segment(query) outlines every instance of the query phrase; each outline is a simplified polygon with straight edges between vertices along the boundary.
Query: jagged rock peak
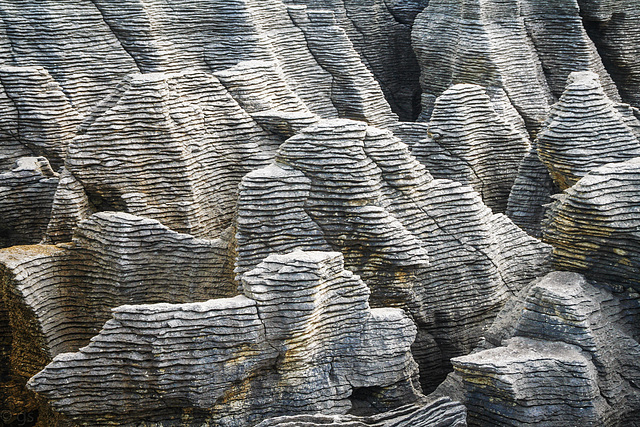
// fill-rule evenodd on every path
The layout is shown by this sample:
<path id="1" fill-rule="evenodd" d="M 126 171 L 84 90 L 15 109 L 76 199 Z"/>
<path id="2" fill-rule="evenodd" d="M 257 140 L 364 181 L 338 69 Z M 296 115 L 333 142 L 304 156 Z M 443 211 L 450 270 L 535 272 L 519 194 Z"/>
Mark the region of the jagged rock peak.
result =
<path id="1" fill-rule="evenodd" d="M 633 131 L 626 123 L 626 119 L 619 113 L 614 104 L 605 94 L 601 86 L 597 75 L 590 72 L 576 72 L 569 76 L 566 89 L 558 102 L 553 108 L 550 118 L 538 137 L 537 146 L 539 157 L 546 166 L 558 187 L 563 190 L 571 186 L 595 167 L 611 162 L 622 161 L 640 155 L 640 142 Z"/>
<path id="2" fill-rule="evenodd" d="M 117 418 L 120 425 L 136 425 L 141 422 L 163 423 L 180 422 L 182 426 L 209 423 L 224 426 L 254 425 L 271 416 L 310 412 L 345 413 L 357 399 L 357 390 L 375 389 L 375 403 L 378 409 L 394 407 L 421 397 L 412 383 L 416 367 L 408 348 L 415 337 L 415 325 L 398 309 L 370 309 L 367 302 L 369 291 L 361 280 L 343 267 L 342 257 L 339 253 L 294 252 L 283 256 L 270 256 L 254 270 L 246 274 L 243 286 L 247 296 L 185 304 L 125 305 L 113 310 L 113 316 L 89 345 L 78 352 L 59 355 L 45 369 L 30 380 L 31 387 L 52 401 L 54 408 L 78 422 L 99 424 Z"/>

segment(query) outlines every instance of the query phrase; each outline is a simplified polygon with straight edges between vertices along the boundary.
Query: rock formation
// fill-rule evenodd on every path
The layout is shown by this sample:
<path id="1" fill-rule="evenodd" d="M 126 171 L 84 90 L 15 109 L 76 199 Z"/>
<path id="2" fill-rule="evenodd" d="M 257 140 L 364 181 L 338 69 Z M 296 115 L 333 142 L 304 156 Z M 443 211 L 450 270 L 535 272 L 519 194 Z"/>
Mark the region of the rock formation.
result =
<path id="1" fill-rule="evenodd" d="M 316 415 L 304 415 L 277 417 L 263 421 L 256 427 L 298 427 L 335 426 L 364 427 L 368 426 L 381 427 L 459 427 L 466 426 L 466 414 L 464 406 L 447 398 L 442 398 L 426 406 L 406 406 L 399 409 L 386 412 L 382 414 L 365 417 L 358 417 L 351 415 L 342 416 Z"/>
<path id="2" fill-rule="evenodd" d="M 2 280 L 0 304 L 2 341 L 7 344 L 2 354 L 2 365 L 10 369 L 9 382 L 1 388 L 14 388 L 18 390 L 54 356 L 69 351 L 74 351 L 89 342 L 111 316 L 111 309 L 126 304 L 170 302 L 175 303 L 236 295 L 236 287 L 228 274 L 233 258 L 229 247 L 230 235 L 226 239 L 204 240 L 170 230 L 153 220 L 122 213 L 99 213 L 80 223 L 72 244 L 17 246 L 0 251 L 0 276 Z M 20 411 L 33 410 L 37 406 L 32 397 L 25 397 L 26 402 Z M 0 405 L 9 405 L 10 396 L 3 396 Z"/>
<path id="3" fill-rule="evenodd" d="M 494 215 L 471 189 L 452 181 L 436 180 L 409 153 L 407 147 L 391 134 L 355 121 L 325 120 L 307 129 L 282 144 L 274 164 L 248 174 L 241 183 L 238 210 L 238 254 L 236 271 L 240 277 L 272 253 L 285 253 L 293 249 L 316 250 L 339 250 L 344 254 L 346 266 L 361 275 L 372 290 L 372 305 L 377 306 L 398 306 L 407 309 L 420 328 L 413 352 L 421 366 L 422 380 L 426 388 L 432 387 L 448 372 L 448 358 L 470 351 L 477 344 L 482 330 L 507 298 L 531 280 L 546 271 L 549 248 L 519 230 L 502 215 Z"/>
<path id="4" fill-rule="evenodd" d="M 640 218 L 637 207 L 640 202 L 638 198 L 638 191 L 640 184 L 640 159 L 636 158 L 625 162 L 607 164 L 592 171 L 571 188 L 559 195 L 548 211 L 542 227 L 544 240 L 552 244 L 554 248 L 553 263 L 559 269 L 581 272 L 590 278 L 613 285 L 630 286 L 640 291 L 640 281 L 637 274 L 640 263 L 640 237 L 638 229 Z"/>
<path id="5" fill-rule="evenodd" d="M 640 14 L 638 0 L 136 0 L 0 1 L 0 419 L 11 426 L 28 419 L 40 426 L 109 425 L 229 425 L 459 426 L 470 425 L 635 425 L 640 418 L 638 363 L 638 172 L 640 153 Z"/>
<path id="6" fill-rule="evenodd" d="M 284 256 L 271 255 L 255 269 L 243 275 L 243 296 L 186 304 L 125 305 L 113 310 L 113 317 L 91 343 L 78 352 L 58 355 L 45 369 L 30 380 L 30 387 L 50 399 L 54 407 L 78 422 L 101 424 L 117 418 L 119 425 L 135 425 L 140 420 L 157 423 L 179 421 L 194 425 L 209 422 L 218 425 L 246 425 L 274 415 L 319 411 L 344 412 L 350 408 L 359 388 L 378 388 L 376 406 L 397 406 L 397 402 L 409 402 L 417 397 L 412 381 L 416 368 L 409 350 L 416 329 L 400 309 L 370 309 L 367 302 L 369 290 L 359 278 L 344 269 L 341 254 L 328 252 L 295 252 Z"/>
<path id="7" fill-rule="evenodd" d="M 470 425 L 545 425 L 552 426 L 589 425 L 629 425 L 637 420 L 637 411 L 640 400 L 637 383 L 640 378 L 640 350 L 637 327 L 640 305 L 634 294 L 591 285 L 578 273 L 554 272 L 531 285 L 507 305 L 487 334 L 487 349 L 453 360 L 454 368 L 462 381 Z"/>

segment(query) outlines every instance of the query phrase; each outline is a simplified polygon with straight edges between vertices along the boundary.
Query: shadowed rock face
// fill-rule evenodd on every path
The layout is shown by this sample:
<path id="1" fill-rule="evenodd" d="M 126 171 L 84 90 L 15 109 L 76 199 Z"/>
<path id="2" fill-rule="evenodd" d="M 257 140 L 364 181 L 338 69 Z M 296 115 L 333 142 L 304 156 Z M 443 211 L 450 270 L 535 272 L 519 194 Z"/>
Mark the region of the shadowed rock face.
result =
<path id="1" fill-rule="evenodd" d="M 399 309 L 370 309 L 367 302 L 369 290 L 359 278 L 343 268 L 342 256 L 337 253 L 315 252 L 296 252 L 284 256 L 270 256 L 256 268 L 243 276 L 243 296 L 192 304 L 126 305 L 113 310 L 113 317 L 89 345 L 78 352 L 59 355 L 40 373 L 30 380 L 30 386 L 50 399 L 54 407 L 78 422 L 101 424 L 117 416 L 119 425 L 137 425 L 137 419 L 163 423 L 188 419 L 191 424 L 209 422 L 219 425 L 246 425 L 274 415 L 315 411 L 342 413 L 350 409 L 355 388 L 379 387 L 377 406 L 390 407 L 417 399 L 418 393 L 411 382 L 417 368 L 408 349 L 415 336 L 415 327 Z M 307 397 L 304 401 L 299 400 L 300 393 Z M 375 368 L 381 365 L 387 368 L 381 371 Z"/>

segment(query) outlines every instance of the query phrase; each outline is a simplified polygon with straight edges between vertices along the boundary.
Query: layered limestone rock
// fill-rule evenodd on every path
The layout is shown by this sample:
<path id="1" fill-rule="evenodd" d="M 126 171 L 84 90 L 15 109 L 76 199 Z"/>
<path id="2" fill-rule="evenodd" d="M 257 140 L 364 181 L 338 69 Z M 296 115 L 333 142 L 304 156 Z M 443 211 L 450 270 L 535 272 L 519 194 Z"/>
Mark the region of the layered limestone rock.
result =
<path id="1" fill-rule="evenodd" d="M 640 350 L 637 325 L 640 308 L 636 295 L 589 284 L 581 275 L 575 273 L 555 272 L 535 282 L 507 305 L 487 334 L 486 349 L 452 361 L 463 386 L 470 425 L 533 425 L 556 426 L 591 425 L 628 425 L 637 420 L 640 403 L 637 382 L 640 378 Z"/>
<path id="2" fill-rule="evenodd" d="M 372 290 L 372 304 L 376 306 L 397 306 L 406 308 L 418 325 L 419 331 L 414 350 L 423 372 L 422 382 L 427 388 L 432 387 L 445 375 L 449 358 L 470 351 L 478 342 L 483 326 L 491 320 L 508 296 L 545 271 L 550 248 L 523 233 L 502 215 L 493 215 L 471 188 L 451 181 L 434 180 L 420 163 L 409 154 L 407 147 L 391 134 L 358 122 L 343 120 L 322 121 L 288 140 L 281 146 L 275 163 L 247 175 L 241 182 L 238 218 L 238 253 L 236 273 L 241 277 L 271 253 L 283 253 L 298 248 L 306 250 L 340 250 L 344 255 L 347 267 L 360 274 Z"/>
<path id="3" fill-rule="evenodd" d="M 558 102 L 553 106 L 550 116 L 534 143 L 532 150 L 522 163 L 509 197 L 506 214 L 518 225 L 532 235 L 541 236 L 540 223 L 545 213 L 545 206 L 551 202 L 551 195 L 571 187 L 582 177 L 595 168 L 610 162 L 623 161 L 640 155 L 640 135 L 638 131 L 640 123 L 636 118 L 632 108 L 627 105 L 614 103 L 605 94 L 596 75 L 590 72 L 578 72 L 570 74 L 566 89 Z"/>
<path id="4" fill-rule="evenodd" d="M 422 103 L 424 116 L 429 118 L 436 97 L 453 84 L 465 83 L 478 84 L 488 88 L 493 99 L 500 97 L 499 92 L 504 91 L 508 99 L 523 117 L 529 130 L 535 133 L 544 121 L 554 96 L 559 97 L 571 72 L 590 70 L 598 74 L 604 84 L 606 93 L 618 102 L 619 96 L 616 88 L 604 67 L 595 47 L 584 28 L 576 0 L 564 0 L 553 2 L 533 0 L 518 0 L 481 2 L 476 0 L 435 0 L 417 17 L 412 33 L 413 43 L 421 68 Z"/>
<path id="5" fill-rule="evenodd" d="M 536 130 L 545 119 L 552 97 L 535 47 L 527 32 L 524 18 L 521 13 L 521 2 L 517 0 L 480 2 L 476 0 L 431 0 L 428 6 L 416 19 L 412 32 L 412 43 L 421 67 L 421 77 L 423 118 L 428 119 L 433 109 L 435 99 L 451 86 L 457 84 L 476 84 L 488 88 L 491 99 L 513 104 L 525 120 L 530 130 Z"/>
<path id="6" fill-rule="evenodd" d="M 112 308 L 129 303 L 187 302 L 234 295 L 238 290 L 230 275 L 233 259 L 229 248 L 231 236 L 216 240 L 203 240 L 169 230 L 156 221 L 121 213 L 98 213 L 79 225 L 72 243 L 56 246 L 47 245 L 19 246 L 0 250 L 0 261 L 2 292 L 0 302 L 2 314 L 1 339 L 7 345 L 2 354 L 2 365 L 9 367 L 10 375 L 3 379 L 2 389 L 15 390 L 3 398 L 15 400 L 28 378 L 38 372 L 53 357 L 64 352 L 73 351 L 88 343 L 110 317 Z M 35 409 L 36 404 L 31 396 L 15 409 L 19 413 Z"/>
<path id="7" fill-rule="evenodd" d="M 552 112 L 544 129 L 538 136 L 537 146 L 540 159 L 545 164 L 558 187 L 563 190 L 573 185 L 583 176 L 596 167 L 607 163 L 626 160 L 640 155 L 640 142 L 614 104 L 605 94 L 595 74 L 590 72 L 571 73 L 567 82 L 567 86 L 558 103 L 554 105 Z"/>
<path id="8" fill-rule="evenodd" d="M 23 244 L 37 244 L 43 239 L 50 218 L 54 196 L 60 178 L 52 169 L 45 157 L 25 157 L 19 159 L 9 172 L 0 173 L 0 248 Z"/>
<path id="9" fill-rule="evenodd" d="M 334 415 L 304 415 L 277 417 L 263 421 L 256 427 L 309 427 L 324 426 L 365 427 L 369 426 L 378 427 L 461 427 L 466 426 L 466 410 L 464 406 L 447 398 L 441 398 L 430 404 L 423 406 L 406 406 L 399 409 L 376 415 L 364 417 L 359 417 L 351 415 L 338 416 Z"/>
<path id="10" fill-rule="evenodd" d="M 453 180 L 472 186 L 481 196 L 484 203 L 495 212 L 505 212 L 510 191 L 518 172 L 519 165 L 530 147 L 530 142 L 525 131 L 509 122 L 500 112 L 496 110 L 482 86 L 461 84 L 452 86 L 437 99 L 427 129 L 417 133 L 418 140 L 412 134 L 420 124 L 403 124 L 393 128 L 397 135 L 411 145 L 411 152 L 431 173 L 434 177 Z"/>
<path id="11" fill-rule="evenodd" d="M 640 108 L 640 58 L 637 47 L 640 42 L 640 3 L 636 0 L 621 1 L 617 2 L 597 0 L 578 0 L 587 32 L 594 41 L 607 69 L 616 83 L 623 100 L 635 106 Z"/>
<path id="12" fill-rule="evenodd" d="M 121 425 L 136 425 L 142 422 L 179 422 L 183 425 L 253 425 L 270 416 L 309 412 L 344 413 L 351 407 L 358 390 L 375 388 L 378 408 L 399 406 L 399 402 L 409 402 L 421 396 L 412 383 L 416 367 L 408 349 L 415 336 L 415 327 L 400 309 L 370 309 L 368 304 L 369 290 L 358 277 L 344 268 L 340 253 L 314 252 L 295 252 L 284 256 L 272 255 L 243 278 L 243 296 L 188 304 L 127 305 L 113 310 L 113 316 L 89 345 L 77 352 L 58 355 L 45 369 L 30 380 L 31 387 L 51 400 L 53 407 L 79 423 L 102 424 L 115 420 Z"/>
<path id="13" fill-rule="evenodd" d="M 345 30 L 364 64 L 368 67 L 378 81 L 385 96 L 394 112 L 399 115 L 401 120 L 414 120 L 417 114 L 415 102 L 420 93 L 418 77 L 420 70 L 411 45 L 411 27 L 416 15 L 428 4 L 426 0 L 415 1 L 347 0 L 284 0 L 289 6 L 304 4 L 311 8 L 333 10 L 338 25 Z"/>
<path id="14" fill-rule="evenodd" d="M 197 237 L 215 238 L 231 224 L 237 196 L 237 185 L 244 174 L 267 163 L 270 157 L 268 153 L 280 141 L 259 127 L 235 101 L 216 78 L 206 73 L 188 71 L 177 74 L 158 73 L 134 75 L 125 80 L 114 93 L 97 106 L 82 124 L 78 135 L 69 146 L 66 168 L 82 186 L 97 211 L 114 210 L 155 218 L 175 231 L 189 233 Z"/>
<path id="15" fill-rule="evenodd" d="M 615 285 L 630 286 L 640 291 L 640 283 L 637 273 L 640 263 L 640 215 L 638 211 L 640 182 L 640 159 L 636 158 L 625 162 L 607 164 L 592 171 L 557 198 L 551 206 L 543 223 L 543 239 L 554 246 L 553 262 L 558 269 L 577 271 L 599 281 Z"/>

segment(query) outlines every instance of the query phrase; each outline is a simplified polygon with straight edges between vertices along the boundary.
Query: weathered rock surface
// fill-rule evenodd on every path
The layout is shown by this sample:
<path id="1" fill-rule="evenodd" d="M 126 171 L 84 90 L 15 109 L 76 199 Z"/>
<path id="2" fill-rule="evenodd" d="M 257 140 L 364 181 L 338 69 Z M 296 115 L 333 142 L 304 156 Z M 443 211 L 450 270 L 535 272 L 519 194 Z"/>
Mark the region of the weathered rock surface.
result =
<path id="1" fill-rule="evenodd" d="M 437 99 L 427 128 L 420 128 L 420 123 L 400 124 L 393 128 L 394 132 L 411 146 L 411 153 L 437 178 L 454 180 L 471 186 L 481 195 L 483 202 L 495 212 L 505 212 L 511 188 L 518 173 L 519 165 L 530 147 L 530 143 L 524 127 L 514 126 L 512 122 L 502 115 L 502 111 L 497 111 L 483 88 L 477 85 L 459 84 L 448 89 Z"/>
<path id="2" fill-rule="evenodd" d="M 616 101 L 620 100 L 617 89 L 605 69 L 594 45 L 584 29 L 577 2 L 573 0 L 550 2 L 534 0 L 518 0 L 482 2 L 475 0 L 432 0 L 424 11 L 418 16 L 412 31 L 413 45 L 421 67 L 422 104 L 424 118 L 430 116 L 436 98 L 452 85 L 461 83 L 478 84 L 488 88 L 492 99 L 500 99 L 500 92 L 504 91 L 508 99 L 523 117 L 529 130 L 535 133 L 545 120 L 549 106 L 563 91 L 567 77 L 573 71 L 592 71 L 598 74 L 605 87 L 605 92 Z"/>
<path id="3" fill-rule="evenodd" d="M 348 38 L 352 42 L 362 61 L 373 73 L 393 111 L 400 116 L 400 120 L 414 120 L 418 112 L 415 104 L 420 94 L 419 78 L 420 70 L 411 45 L 411 27 L 416 15 L 428 4 L 426 0 L 395 1 L 377 0 L 284 0 L 289 6 L 304 4 L 310 8 L 332 10 L 335 14 L 337 24 L 346 31 Z"/>
<path id="4" fill-rule="evenodd" d="M 42 157 L 24 157 L 17 160 L 13 168 L 8 172 L 0 173 L 0 236 L 0 248 L 22 244 L 38 244 L 44 236 L 51 213 L 54 196 L 60 178 L 52 169 L 46 158 Z"/>
<path id="5" fill-rule="evenodd" d="M 470 188 L 451 181 L 434 180 L 419 162 L 409 154 L 407 147 L 391 134 L 355 121 L 324 120 L 286 141 L 280 148 L 274 164 L 248 174 L 242 181 L 239 200 L 237 272 L 241 277 L 271 253 L 283 253 L 298 248 L 306 250 L 339 250 L 344 254 L 346 266 L 361 275 L 372 290 L 372 305 L 377 306 L 397 306 L 406 308 L 418 325 L 419 331 L 414 350 L 423 372 L 422 382 L 427 387 L 433 387 L 448 370 L 448 358 L 470 351 L 478 342 L 483 326 L 491 320 L 508 296 L 545 271 L 550 248 L 523 233 L 502 215 L 493 215 Z"/>
<path id="6" fill-rule="evenodd" d="M 233 259 L 229 247 L 230 235 L 226 239 L 204 240 L 169 230 L 156 221 L 121 213 L 99 213 L 82 222 L 76 231 L 72 244 L 20 246 L 0 250 L 0 262 L 2 289 L 0 302 L 2 314 L 1 339 L 6 345 L 2 355 L 2 364 L 11 370 L 7 384 L 3 379 L 3 388 L 20 388 L 55 355 L 76 350 L 98 332 L 106 320 L 110 318 L 112 308 L 131 303 L 187 302 L 234 295 L 238 290 L 230 275 Z M 17 405 L 18 412 L 35 409 L 32 397 L 22 406 Z M 11 397 L 3 396 L 3 405 Z"/>
<path id="7" fill-rule="evenodd" d="M 420 397 L 412 382 L 417 368 L 408 349 L 415 336 L 415 325 L 398 309 L 370 309 L 368 305 L 369 290 L 359 278 L 344 269 L 340 253 L 296 252 L 284 256 L 273 255 L 242 277 L 244 296 L 187 304 L 126 305 L 113 310 L 113 317 L 90 343 L 78 352 L 58 355 L 45 369 L 30 380 L 30 386 L 50 399 L 55 408 L 78 422 L 99 424 L 117 420 L 119 425 L 137 425 L 140 421 L 198 426 L 208 421 L 217 425 L 252 425 L 269 416 L 319 411 L 347 412 L 358 388 L 378 387 L 378 406 L 391 407 Z"/>
<path id="8" fill-rule="evenodd" d="M 640 281 L 637 273 L 640 266 L 640 236 L 639 231 L 640 215 L 638 211 L 640 182 L 640 159 L 636 158 L 625 162 L 608 164 L 593 170 L 572 187 L 561 194 L 551 206 L 543 223 L 543 239 L 554 246 L 553 262 L 556 268 L 580 272 L 593 279 L 614 285 L 630 286 L 640 291 Z"/>
<path id="9" fill-rule="evenodd" d="M 466 426 L 466 410 L 464 406 L 447 398 L 442 398 L 430 404 L 423 406 L 407 406 L 381 414 L 367 417 L 358 417 L 350 415 L 339 416 L 317 415 L 304 415 L 277 417 L 263 421 L 256 427 L 308 427 L 323 426 L 364 427 L 368 426 L 383 427 L 461 427 Z"/>
<path id="10" fill-rule="evenodd" d="M 640 375 L 640 348 L 637 324 L 640 308 L 636 295 L 625 292 L 613 292 L 609 289 L 587 283 L 582 275 L 566 272 L 554 272 L 535 282 L 507 305 L 487 334 L 486 347 L 494 347 L 452 360 L 455 370 L 462 379 L 470 425 L 543 425 L 547 426 L 600 425 L 629 425 L 636 421 L 640 405 L 640 395 L 636 385 Z"/>
<path id="11" fill-rule="evenodd" d="M 519 226 L 532 235 L 539 237 L 541 233 L 540 223 L 544 216 L 546 205 L 551 202 L 551 195 L 570 187 L 591 170 L 606 163 L 623 161 L 640 155 L 640 143 L 639 122 L 630 106 L 612 102 L 604 93 L 597 76 L 590 72 L 576 72 L 569 76 L 567 87 L 560 99 L 553 107 L 550 116 L 534 143 L 532 150 L 522 163 L 509 197 L 506 214 Z"/>
<path id="12" fill-rule="evenodd" d="M 640 142 L 614 104 L 605 94 L 595 74 L 589 72 L 571 73 L 568 80 L 567 86 L 559 101 L 554 107 L 544 129 L 538 136 L 537 147 L 540 159 L 547 167 L 557 186 L 563 190 L 573 185 L 583 176 L 596 167 L 607 163 L 626 160 L 640 155 Z"/>
<path id="13" fill-rule="evenodd" d="M 89 198 L 98 210 L 117 210 L 156 219 L 174 230 L 200 237 L 214 238 L 231 225 L 237 193 L 237 184 L 244 174 L 266 163 L 270 157 L 267 152 L 277 139 L 260 128 L 245 111 L 241 109 L 218 80 L 210 74 L 188 71 L 177 74 L 154 73 L 134 75 L 127 79 L 87 117 L 69 148 L 66 168 L 83 187 Z"/>

